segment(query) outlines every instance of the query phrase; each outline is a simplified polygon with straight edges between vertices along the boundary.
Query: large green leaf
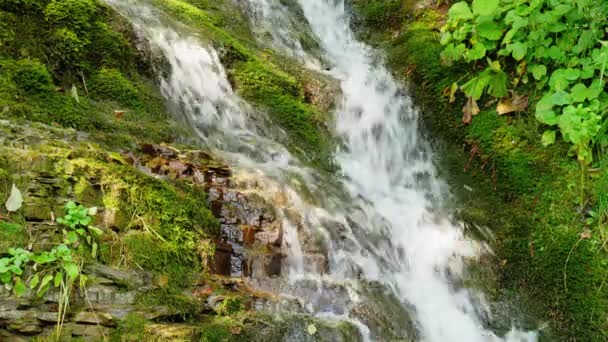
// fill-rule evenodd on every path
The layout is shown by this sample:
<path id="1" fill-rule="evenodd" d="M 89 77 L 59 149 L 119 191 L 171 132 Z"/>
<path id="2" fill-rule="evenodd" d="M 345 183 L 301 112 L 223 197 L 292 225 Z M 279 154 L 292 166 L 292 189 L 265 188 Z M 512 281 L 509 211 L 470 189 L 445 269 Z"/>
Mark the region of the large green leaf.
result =
<path id="1" fill-rule="evenodd" d="M 515 42 L 517 43 L 510 44 L 509 47 L 511 49 L 513 58 L 518 61 L 522 60 L 526 55 L 528 50 L 528 46 L 526 43 L 520 42 Z"/>
<path id="2" fill-rule="evenodd" d="M 473 47 L 465 53 L 466 60 L 470 62 L 471 61 L 478 60 L 486 56 L 486 49 L 484 45 L 480 43 L 476 43 L 478 44 L 473 45 Z"/>
<path id="3" fill-rule="evenodd" d="M 555 92 L 552 97 L 552 101 L 553 105 L 557 106 L 561 106 L 570 104 L 572 103 L 572 99 L 569 93 L 565 91 L 561 90 L 556 92 Z"/>
<path id="4" fill-rule="evenodd" d="M 468 4 L 466 2 L 462 1 L 454 4 L 451 6 L 448 12 L 448 17 L 452 20 L 469 20 L 473 18 L 473 14 L 470 9 Z"/>
<path id="5" fill-rule="evenodd" d="M 579 83 L 572 87 L 571 92 L 572 101 L 577 102 L 583 102 L 587 99 L 589 92 L 588 88 L 582 83 Z"/>
<path id="6" fill-rule="evenodd" d="M 476 25 L 476 31 L 479 36 L 493 41 L 499 40 L 502 37 L 503 29 L 499 24 L 493 21 L 484 21 Z"/>
<path id="7" fill-rule="evenodd" d="M 68 279 L 72 281 L 76 279 L 80 272 L 78 267 L 76 264 L 72 263 L 65 263 L 63 267 L 68 277 Z"/>
<path id="8" fill-rule="evenodd" d="M 543 65 L 536 64 L 534 65 L 529 65 L 528 69 L 536 80 L 540 80 L 545 76 L 547 72 L 547 68 Z"/>
<path id="9" fill-rule="evenodd" d="M 536 107 L 535 117 L 542 123 L 549 125 L 556 125 L 558 122 L 558 118 L 553 108 L 553 103 L 552 99 L 553 93 L 546 93 L 537 104 Z"/>
<path id="10" fill-rule="evenodd" d="M 507 86 L 508 80 L 507 75 L 503 70 L 496 72 L 492 73 L 494 74 L 490 77 L 488 84 L 488 93 L 493 96 L 499 98 L 507 95 Z"/>
<path id="11" fill-rule="evenodd" d="M 473 78 L 461 86 L 461 90 L 469 97 L 475 100 L 479 100 L 481 97 L 490 80 L 490 76 L 488 72 L 485 71 Z"/>
<path id="12" fill-rule="evenodd" d="M 492 16 L 498 14 L 499 6 L 499 0 L 474 0 L 472 4 L 473 12 L 475 15 L 482 16 Z"/>

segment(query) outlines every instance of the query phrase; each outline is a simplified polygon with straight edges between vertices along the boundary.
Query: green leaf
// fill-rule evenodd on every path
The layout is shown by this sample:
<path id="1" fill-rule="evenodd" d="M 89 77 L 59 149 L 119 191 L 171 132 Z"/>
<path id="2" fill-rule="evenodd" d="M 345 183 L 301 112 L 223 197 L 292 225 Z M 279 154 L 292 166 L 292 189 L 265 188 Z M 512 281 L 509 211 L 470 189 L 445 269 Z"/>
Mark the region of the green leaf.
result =
<path id="1" fill-rule="evenodd" d="M 490 76 L 488 72 L 485 71 L 473 78 L 461 86 L 461 90 L 469 97 L 473 98 L 475 100 L 479 100 L 483 94 L 483 93 L 489 82 Z"/>
<path id="2" fill-rule="evenodd" d="M 13 291 L 17 297 L 21 297 L 25 294 L 26 290 L 27 290 L 25 285 L 23 282 L 20 278 L 16 278 L 15 281 L 13 288 Z"/>
<path id="3" fill-rule="evenodd" d="M 465 53 L 466 59 L 466 60 L 470 62 L 471 61 L 478 60 L 484 57 L 486 53 L 486 49 L 484 45 L 478 42 L 469 50 Z"/>
<path id="4" fill-rule="evenodd" d="M 553 130 L 546 130 L 543 134 L 541 140 L 544 147 L 546 147 L 554 143 L 556 139 L 556 132 Z"/>
<path id="5" fill-rule="evenodd" d="M 60 271 L 56 273 L 54 279 L 54 286 L 56 289 L 60 285 L 63 278 L 63 272 Z"/>
<path id="6" fill-rule="evenodd" d="M 488 93 L 494 97 L 499 98 L 507 95 L 507 84 L 508 82 L 506 73 L 502 71 L 498 71 L 493 74 L 488 83 Z"/>
<path id="7" fill-rule="evenodd" d="M 67 275 L 69 280 L 71 281 L 75 280 L 78 276 L 79 274 L 79 270 L 78 266 L 74 263 L 67 263 L 63 265 L 63 269 L 64 269 Z"/>
<path id="8" fill-rule="evenodd" d="M 558 118 L 556 114 L 553 109 L 553 103 L 552 99 L 553 93 L 548 93 L 537 103 L 536 107 L 535 118 L 542 123 L 549 125 L 556 125 L 558 122 Z"/>
<path id="9" fill-rule="evenodd" d="M 588 89 L 587 99 L 589 100 L 593 100 L 598 98 L 601 93 L 603 92 L 603 88 L 602 81 L 598 79 L 597 79 L 592 82 L 592 83 Z"/>
<path id="10" fill-rule="evenodd" d="M 553 105 L 557 106 L 561 106 L 570 104 L 572 103 L 572 99 L 569 93 L 565 92 L 567 91 L 560 90 L 560 91 L 555 92 L 552 97 L 552 101 Z"/>
<path id="11" fill-rule="evenodd" d="M 89 231 L 94 235 L 98 237 L 102 235 L 103 234 L 103 230 L 99 228 L 91 226 L 87 228 L 89 229 Z"/>
<path id="12" fill-rule="evenodd" d="M 545 67 L 547 66 L 535 64 L 537 65 L 531 65 L 527 68 L 532 74 L 533 76 L 537 81 L 542 79 L 547 73 L 547 68 Z"/>
<path id="13" fill-rule="evenodd" d="M 476 27 L 476 31 L 479 36 L 493 41 L 499 40 L 502 36 L 502 30 L 501 26 L 497 23 L 493 21 L 485 21 L 480 23 Z"/>
<path id="14" fill-rule="evenodd" d="M 48 283 L 43 286 L 41 286 L 38 288 L 37 295 L 39 298 L 44 296 L 50 287 L 50 283 Z"/>
<path id="15" fill-rule="evenodd" d="M 79 240 L 78 235 L 75 231 L 71 231 L 67 233 L 66 239 L 69 244 L 72 244 L 78 241 Z"/>
<path id="16" fill-rule="evenodd" d="M 583 102 L 586 100 L 589 93 L 588 89 L 583 83 L 579 83 L 572 87 L 571 91 L 572 101 L 575 102 Z"/>
<path id="17" fill-rule="evenodd" d="M 564 77 L 569 81 L 575 81 L 580 78 L 581 71 L 578 69 L 569 68 L 564 71 Z"/>
<path id="18" fill-rule="evenodd" d="M 448 15 L 449 19 L 454 20 L 468 20 L 473 19 L 473 14 L 470 9 L 468 4 L 466 2 L 462 1 L 454 4 L 449 8 Z"/>
<path id="19" fill-rule="evenodd" d="M 571 79 L 573 79 L 577 72 L 568 71 L 568 69 L 562 69 L 557 70 L 553 72 L 549 81 L 549 86 L 554 90 L 558 91 L 562 90 L 566 90 L 569 84 Z"/>
<path id="20" fill-rule="evenodd" d="M 30 286 L 29 284 L 30 289 L 34 289 L 39 283 L 40 279 L 38 274 L 36 274 L 31 278 L 30 282 Z"/>
<path id="21" fill-rule="evenodd" d="M 499 4 L 499 0 L 474 0 L 472 4 L 473 13 L 478 16 L 493 16 L 498 14 Z"/>
<path id="22" fill-rule="evenodd" d="M 12 279 L 12 273 L 7 271 L 1 274 L 0 275 L 0 281 L 4 284 L 5 284 L 9 283 Z"/>
<path id="23" fill-rule="evenodd" d="M 520 42 L 515 42 L 517 43 L 510 44 L 509 47 L 511 49 L 513 58 L 518 61 L 522 60 L 526 55 L 527 53 L 528 47 L 526 43 Z"/>
<path id="24" fill-rule="evenodd" d="M 51 274 L 47 274 L 42 280 L 40 284 L 39 290 L 44 287 L 48 285 L 53 278 L 53 275 Z"/>
<path id="25" fill-rule="evenodd" d="M 92 243 L 92 247 L 91 256 L 94 258 L 96 258 L 97 254 L 98 246 L 99 245 L 95 242 Z"/>

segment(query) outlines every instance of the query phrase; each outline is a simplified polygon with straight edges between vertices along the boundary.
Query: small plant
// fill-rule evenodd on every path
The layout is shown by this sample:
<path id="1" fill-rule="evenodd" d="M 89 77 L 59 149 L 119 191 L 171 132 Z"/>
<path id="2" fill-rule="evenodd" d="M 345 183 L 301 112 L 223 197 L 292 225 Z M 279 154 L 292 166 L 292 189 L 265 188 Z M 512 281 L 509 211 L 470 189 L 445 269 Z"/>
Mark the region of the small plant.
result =
<path id="1" fill-rule="evenodd" d="M 65 236 L 64 243 L 72 245 L 76 245 L 80 242 L 80 238 L 84 238 L 86 242 L 91 248 L 91 254 L 94 259 L 97 255 L 98 245 L 95 239 L 102 234 L 102 230 L 89 225 L 93 220 L 92 215 L 96 214 L 96 208 L 87 208 L 70 201 L 65 205 L 64 210 L 66 212 L 65 216 L 57 219 L 57 222 L 67 227 L 68 229 L 63 230 L 64 236 Z"/>

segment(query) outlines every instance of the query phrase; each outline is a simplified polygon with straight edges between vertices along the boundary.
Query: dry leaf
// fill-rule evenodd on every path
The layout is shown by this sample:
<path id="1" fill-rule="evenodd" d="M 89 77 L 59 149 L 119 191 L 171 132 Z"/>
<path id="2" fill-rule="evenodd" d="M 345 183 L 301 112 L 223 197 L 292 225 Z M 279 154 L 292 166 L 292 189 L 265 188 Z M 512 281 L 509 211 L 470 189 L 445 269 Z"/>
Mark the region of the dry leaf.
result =
<path id="1" fill-rule="evenodd" d="M 509 97 L 503 97 L 497 105 L 496 110 L 498 114 L 502 115 L 514 112 L 522 112 L 527 110 L 529 97 L 520 95 L 512 91 L 512 97 L 508 98 Z"/>
<path id="2" fill-rule="evenodd" d="M 232 335 L 240 335 L 242 330 L 242 328 L 237 326 L 235 326 L 230 328 L 230 331 Z"/>
<path id="3" fill-rule="evenodd" d="M 455 102 L 456 98 L 455 95 L 459 88 L 458 84 L 455 81 L 451 86 L 447 87 L 443 90 L 443 94 L 444 96 L 449 97 L 449 103 L 451 103 Z"/>
<path id="4" fill-rule="evenodd" d="M 115 117 L 117 120 L 121 120 L 122 119 L 124 115 L 124 111 L 122 110 L 115 110 L 114 113 Z"/>
<path id="5" fill-rule="evenodd" d="M 472 97 L 468 97 L 466 104 L 462 107 L 463 115 L 462 120 L 464 124 L 470 124 L 472 121 L 472 116 L 479 114 L 480 110 L 477 103 Z"/>
<path id="6" fill-rule="evenodd" d="M 23 197 L 19 189 L 13 184 L 10 195 L 5 204 L 5 206 L 8 212 L 15 212 L 19 210 L 22 206 L 23 202 Z"/>
<path id="7" fill-rule="evenodd" d="M 581 233 L 580 234 L 580 239 L 590 239 L 592 235 L 591 236 L 591 231 L 587 229 L 586 229 Z"/>

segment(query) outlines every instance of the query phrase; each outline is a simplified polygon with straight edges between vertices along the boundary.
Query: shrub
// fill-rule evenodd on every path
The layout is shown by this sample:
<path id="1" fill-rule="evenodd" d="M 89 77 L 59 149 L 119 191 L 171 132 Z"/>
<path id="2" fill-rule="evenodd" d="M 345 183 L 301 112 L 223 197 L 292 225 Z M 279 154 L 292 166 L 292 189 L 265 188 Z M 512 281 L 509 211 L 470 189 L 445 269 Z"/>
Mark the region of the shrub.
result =
<path id="1" fill-rule="evenodd" d="M 50 74 L 45 65 L 37 61 L 27 60 L 20 60 L 13 65 L 12 78 L 18 88 L 29 94 L 40 93 L 46 93 L 53 90 L 53 82 Z"/>
<path id="2" fill-rule="evenodd" d="M 72 29 L 77 32 L 90 29 L 93 16 L 96 10 L 96 4 L 91 0 L 54 0 L 48 4 L 44 10 L 45 19 L 52 27 L 66 27 Z"/>
<path id="3" fill-rule="evenodd" d="M 92 97 L 99 100 L 113 100 L 124 105 L 135 107 L 139 107 L 142 105 L 138 89 L 126 78 L 125 78 L 120 71 L 110 68 L 102 68 L 91 81 L 90 89 Z"/>

